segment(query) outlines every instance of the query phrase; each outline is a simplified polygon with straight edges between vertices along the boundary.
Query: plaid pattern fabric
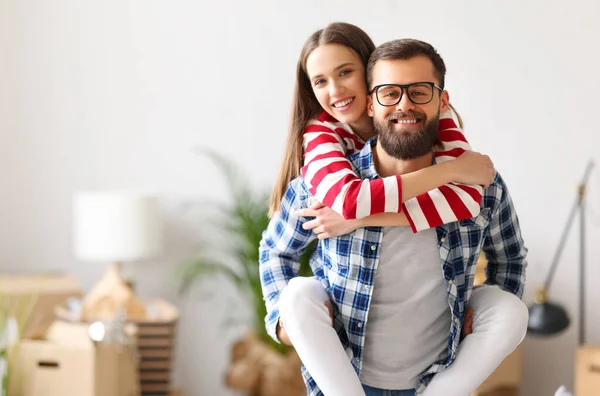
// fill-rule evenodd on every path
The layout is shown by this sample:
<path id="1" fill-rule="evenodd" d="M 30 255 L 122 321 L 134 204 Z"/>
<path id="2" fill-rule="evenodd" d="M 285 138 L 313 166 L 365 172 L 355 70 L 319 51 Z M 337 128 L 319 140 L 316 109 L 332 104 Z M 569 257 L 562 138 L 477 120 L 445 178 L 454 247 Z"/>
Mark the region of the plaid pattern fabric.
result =
<path id="1" fill-rule="evenodd" d="M 417 388 L 417 394 L 421 393 L 433 375 L 445 369 L 456 357 L 464 314 L 471 294 L 478 256 L 483 249 L 488 259 L 487 279 L 486 283 L 498 285 L 505 290 L 521 297 L 524 287 L 527 250 L 524 245 L 514 207 L 507 189 L 499 173 L 493 183 L 485 190 L 480 214 L 476 217 L 444 225 L 436 228 L 441 267 L 448 294 L 448 302 L 452 315 L 446 358 L 433 364 L 421 375 Z M 319 241 L 311 259 L 311 266 L 316 276 L 328 291 L 334 307 L 334 321 L 337 332 L 357 373 L 361 370 L 368 310 L 376 268 L 378 263 L 383 235 L 381 227 L 367 227 L 358 229 L 351 234 Z M 298 178 L 290 183 L 283 200 L 281 211 L 274 216 L 264 234 L 260 246 L 260 273 L 267 314 L 265 321 L 268 332 L 276 341 L 276 326 L 279 316 L 278 303 L 280 293 L 290 280 L 298 274 L 299 263 L 298 259 L 310 242 L 316 238 L 313 232 L 302 229 L 302 224 L 310 219 L 296 217 L 294 211 L 311 206 L 312 197 L 302 179 Z M 361 151 L 350 157 L 356 172 L 363 179 L 378 178 L 372 158 L 373 138 Z M 303 366 L 303 372 L 309 395 L 322 395 L 320 389 Z"/>

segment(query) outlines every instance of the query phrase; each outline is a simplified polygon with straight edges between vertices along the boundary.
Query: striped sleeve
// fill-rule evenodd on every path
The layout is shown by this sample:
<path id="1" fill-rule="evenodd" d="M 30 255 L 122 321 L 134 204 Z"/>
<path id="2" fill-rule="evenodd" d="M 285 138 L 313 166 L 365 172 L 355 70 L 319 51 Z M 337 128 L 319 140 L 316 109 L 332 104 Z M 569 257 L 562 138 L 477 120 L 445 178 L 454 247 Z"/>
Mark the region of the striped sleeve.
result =
<path id="1" fill-rule="evenodd" d="M 400 175 L 370 180 L 362 180 L 354 171 L 351 164 L 346 156 L 362 148 L 364 144 L 345 124 L 314 120 L 306 127 L 303 138 L 304 165 L 300 172 L 310 192 L 317 200 L 349 220 L 358 219 L 372 215 L 385 212 L 399 213 L 402 209 L 402 188 Z"/>
<path id="2" fill-rule="evenodd" d="M 468 185 L 457 183 L 450 183 L 406 201 L 403 205 L 404 210 L 413 231 L 416 232 L 449 223 L 477 216 L 480 211 L 483 190 L 481 185 Z M 439 129 L 439 137 L 442 143 L 442 148 L 435 153 L 437 163 L 455 159 L 467 150 L 471 150 L 470 146 L 461 130 L 456 124 L 450 113 L 448 112 L 441 115 Z"/>

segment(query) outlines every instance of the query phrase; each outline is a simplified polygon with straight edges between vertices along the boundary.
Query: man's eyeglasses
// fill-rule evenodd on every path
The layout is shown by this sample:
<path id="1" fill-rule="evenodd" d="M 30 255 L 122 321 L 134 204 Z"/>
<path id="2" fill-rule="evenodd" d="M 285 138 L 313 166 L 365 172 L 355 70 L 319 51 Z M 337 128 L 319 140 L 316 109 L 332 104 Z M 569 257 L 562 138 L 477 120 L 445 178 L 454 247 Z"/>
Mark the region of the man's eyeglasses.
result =
<path id="1" fill-rule="evenodd" d="M 417 82 L 403 85 L 395 84 L 384 84 L 376 86 L 369 92 L 369 95 L 376 94 L 377 101 L 383 106 L 395 106 L 400 102 L 405 92 L 407 92 L 410 101 L 415 104 L 421 105 L 429 103 L 433 98 L 434 88 L 436 88 L 443 92 L 443 88 L 432 82 Z"/>

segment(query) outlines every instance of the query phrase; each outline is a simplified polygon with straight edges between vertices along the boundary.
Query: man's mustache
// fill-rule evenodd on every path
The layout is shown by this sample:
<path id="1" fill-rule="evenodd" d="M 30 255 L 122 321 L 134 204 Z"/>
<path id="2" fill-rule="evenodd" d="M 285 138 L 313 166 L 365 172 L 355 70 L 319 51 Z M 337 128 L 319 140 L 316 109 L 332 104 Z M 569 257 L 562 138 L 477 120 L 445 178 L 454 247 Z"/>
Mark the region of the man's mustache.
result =
<path id="1" fill-rule="evenodd" d="M 398 112 L 392 113 L 386 117 L 386 121 L 392 121 L 411 118 L 409 119 L 425 120 L 427 116 L 423 113 L 410 111 L 408 112 Z"/>

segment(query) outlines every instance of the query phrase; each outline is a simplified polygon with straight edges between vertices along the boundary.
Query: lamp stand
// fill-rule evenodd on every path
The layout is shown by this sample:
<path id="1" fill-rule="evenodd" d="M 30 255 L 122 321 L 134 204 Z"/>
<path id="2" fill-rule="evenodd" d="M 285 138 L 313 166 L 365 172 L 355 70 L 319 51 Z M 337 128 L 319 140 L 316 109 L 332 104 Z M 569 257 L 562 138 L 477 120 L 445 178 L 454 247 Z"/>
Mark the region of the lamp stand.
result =
<path id="1" fill-rule="evenodd" d="M 529 308 L 529 318 L 528 331 L 534 334 L 551 335 L 562 331 L 568 327 L 570 321 L 566 312 L 562 306 L 548 302 L 548 292 L 553 278 L 563 249 L 574 219 L 578 214 L 580 227 L 579 244 L 579 313 L 578 345 L 585 345 L 585 334 L 585 266 L 585 195 L 590 174 L 594 164 L 590 159 L 585 171 L 584 176 L 578 188 L 578 196 L 570 212 L 566 225 L 564 229 L 544 285 L 537 292 L 534 305 Z"/>
<path id="2" fill-rule="evenodd" d="M 117 262 L 110 265 L 101 278 L 93 287 L 85 298 L 82 305 L 82 319 L 85 321 L 110 320 L 120 313 L 124 311 L 126 318 L 132 320 L 144 319 L 146 315 L 145 305 L 139 300 L 135 296 L 132 289 L 122 277 L 122 264 Z"/>
<path id="3" fill-rule="evenodd" d="M 585 311 L 586 313 L 585 306 L 585 287 L 586 283 L 585 278 L 586 269 L 585 242 L 585 200 L 586 184 L 582 183 L 579 187 L 579 206 L 578 204 L 579 211 L 580 233 L 580 249 L 579 288 L 579 342 L 579 346 L 585 345 Z"/>

